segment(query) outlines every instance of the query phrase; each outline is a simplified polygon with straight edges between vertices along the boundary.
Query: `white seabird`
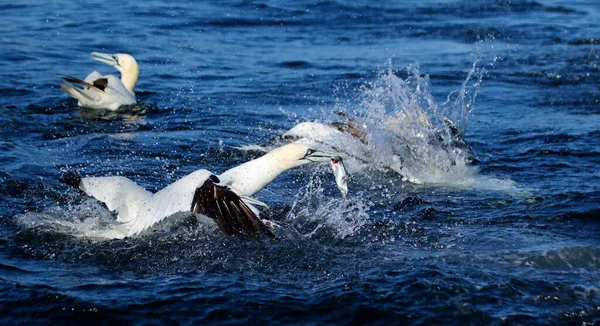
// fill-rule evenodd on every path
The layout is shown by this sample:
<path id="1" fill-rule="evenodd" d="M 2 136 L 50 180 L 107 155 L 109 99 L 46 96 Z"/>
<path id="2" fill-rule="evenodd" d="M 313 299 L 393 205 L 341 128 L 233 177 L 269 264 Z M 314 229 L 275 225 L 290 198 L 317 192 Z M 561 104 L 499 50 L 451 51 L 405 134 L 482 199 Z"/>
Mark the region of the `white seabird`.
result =
<path id="1" fill-rule="evenodd" d="M 113 111 L 124 105 L 132 105 L 136 103 L 136 99 L 134 91 L 139 75 L 139 70 L 137 62 L 131 55 L 122 53 L 114 54 L 108 54 L 96 52 L 91 52 L 92 59 L 112 66 L 120 71 L 121 75 L 120 79 L 113 75 L 101 75 L 98 71 L 93 71 L 83 80 L 68 76 L 61 78 L 61 90 L 78 100 L 78 106 L 95 109 L 107 109 Z M 80 84 L 82 87 L 75 86 Z"/>
<path id="2" fill-rule="evenodd" d="M 275 235 L 268 229 L 273 223 L 266 219 L 260 219 L 260 213 L 253 205 L 267 205 L 250 197 L 268 184 L 284 171 L 309 163 L 331 161 L 337 180 L 347 181 L 339 155 L 323 152 L 301 144 L 288 144 L 275 149 L 263 156 L 235 167 L 219 175 L 203 169 L 191 173 L 154 194 L 144 189 L 128 178 L 122 177 L 79 177 L 75 172 L 67 172 L 61 177 L 61 181 L 106 204 L 108 209 L 115 212 L 121 228 L 117 234 L 111 232 L 111 238 L 121 238 L 138 234 L 167 217 L 179 212 L 191 212 L 201 214 L 213 220 L 224 234 L 242 237 L 245 233 L 259 242 L 262 234 L 274 239 Z"/>
<path id="3" fill-rule="evenodd" d="M 452 151 L 449 155 L 444 156 L 451 164 L 454 157 L 468 163 L 472 161 L 472 154 L 458 126 L 450 118 L 443 117 L 443 122 L 448 129 L 435 129 L 430 119 L 424 114 L 409 116 L 398 114 L 386 118 L 380 126 L 373 132 L 366 126 L 342 113 L 335 112 L 346 120 L 345 122 L 335 122 L 331 124 L 325 124 L 318 122 L 301 122 L 283 134 L 282 138 L 289 141 L 306 144 L 325 151 L 334 151 L 342 154 L 351 173 L 355 173 L 367 168 L 376 168 L 386 171 L 393 171 L 399 174 L 401 180 L 417 184 L 428 182 L 428 177 L 421 172 L 424 163 L 429 164 L 435 169 L 448 171 L 445 165 L 435 166 L 436 161 L 431 159 L 415 150 L 415 146 L 405 140 L 415 140 L 420 145 L 440 144 L 445 139 L 451 138 L 450 146 L 439 145 L 433 149 L 441 152 Z M 409 129 L 414 125 L 420 126 L 424 129 Z"/>

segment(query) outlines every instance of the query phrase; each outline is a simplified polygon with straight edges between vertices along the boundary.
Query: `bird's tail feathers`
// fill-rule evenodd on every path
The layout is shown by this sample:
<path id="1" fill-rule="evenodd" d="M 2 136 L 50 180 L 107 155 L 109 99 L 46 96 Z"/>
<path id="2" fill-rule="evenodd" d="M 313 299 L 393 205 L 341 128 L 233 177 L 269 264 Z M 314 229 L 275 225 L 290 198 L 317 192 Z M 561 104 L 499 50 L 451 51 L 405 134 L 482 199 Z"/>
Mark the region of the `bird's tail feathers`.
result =
<path id="1" fill-rule="evenodd" d="M 95 86 L 89 83 L 71 76 L 63 76 L 61 79 L 61 90 L 66 93 L 70 95 L 76 99 L 80 102 L 92 101 L 95 100 L 93 93 L 85 90 L 96 90 Z M 76 85 L 81 85 L 85 87 L 85 89 L 75 86 Z"/>
<path id="2" fill-rule="evenodd" d="M 81 89 L 71 84 L 65 82 L 61 82 L 61 90 L 67 94 L 68 94 L 77 100 L 81 102 L 86 100 L 91 98 L 85 94 Z"/>

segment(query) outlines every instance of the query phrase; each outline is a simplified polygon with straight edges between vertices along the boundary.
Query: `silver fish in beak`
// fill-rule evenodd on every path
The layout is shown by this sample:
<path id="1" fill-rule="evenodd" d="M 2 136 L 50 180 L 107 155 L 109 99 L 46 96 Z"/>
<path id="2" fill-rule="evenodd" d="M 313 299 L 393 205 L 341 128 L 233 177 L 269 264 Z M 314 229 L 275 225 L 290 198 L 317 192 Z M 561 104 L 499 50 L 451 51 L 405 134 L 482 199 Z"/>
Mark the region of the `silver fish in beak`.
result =
<path id="1" fill-rule="evenodd" d="M 340 190 L 344 198 L 348 195 L 348 187 L 349 177 L 344 166 L 341 158 L 337 157 L 331 159 L 331 165 L 338 189 Z"/>
<path id="2" fill-rule="evenodd" d="M 348 193 L 348 185 L 349 177 L 343 164 L 342 159 L 338 154 L 325 152 L 323 151 L 311 148 L 308 148 L 306 151 L 304 156 L 298 160 L 297 159 L 298 164 L 297 166 L 305 164 L 309 162 L 325 162 L 329 160 L 331 164 L 338 188 L 341 192 L 345 198 Z"/>

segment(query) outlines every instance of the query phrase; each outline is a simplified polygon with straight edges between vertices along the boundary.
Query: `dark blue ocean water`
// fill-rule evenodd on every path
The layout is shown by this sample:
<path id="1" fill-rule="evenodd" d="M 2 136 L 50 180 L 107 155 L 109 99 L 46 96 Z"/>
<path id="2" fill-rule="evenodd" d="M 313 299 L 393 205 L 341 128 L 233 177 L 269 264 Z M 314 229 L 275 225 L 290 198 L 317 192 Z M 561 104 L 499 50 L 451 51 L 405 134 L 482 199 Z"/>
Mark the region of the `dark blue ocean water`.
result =
<path id="1" fill-rule="evenodd" d="M 350 1 L 240 2 L 203 4 L 179 1 L 95 2 L 63 1 L 0 2 L 3 20 L 0 29 L 0 318 L 2 324 L 56 323 L 97 324 L 239 324 L 243 323 L 390 324 L 600 324 L 600 7 L 597 1 L 399 1 L 389 4 L 356 4 Z M 201 167 L 220 172 L 262 154 L 247 145 L 269 146 L 281 134 L 301 121 L 332 122 L 339 118 L 331 111 L 372 112 L 385 102 L 388 110 L 415 110 L 397 99 L 406 94 L 422 102 L 429 96 L 441 107 L 458 96 L 471 113 L 458 121 L 466 128 L 465 138 L 474 153 L 473 175 L 442 174 L 442 182 L 406 183 L 395 173 L 376 168 L 353 172 L 348 200 L 342 200 L 325 167 L 307 167 L 287 172 L 256 196 L 270 205 L 269 215 L 284 226 L 276 231 L 281 240 L 261 244 L 227 237 L 190 219 L 170 221 L 142 235 L 120 240 L 100 241 L 58 230 L 47 220 L 93 220 L 106 213 L 57 181 L 64 170 L 76 170 L 85 175 L 124 175 L 154 191 Z M 140 66 L 137 107 L 116 113 L 83 110 L 59 89 L 60 74 L 84 77 L 93 70 L 114 74 L 111 68 L 89 59 L 90 51 L 133 54 Z M 428 90 L 398 89 L 399 82 L 428 77 Z M 427 156 L 421 161 L 442 164 Z"/>

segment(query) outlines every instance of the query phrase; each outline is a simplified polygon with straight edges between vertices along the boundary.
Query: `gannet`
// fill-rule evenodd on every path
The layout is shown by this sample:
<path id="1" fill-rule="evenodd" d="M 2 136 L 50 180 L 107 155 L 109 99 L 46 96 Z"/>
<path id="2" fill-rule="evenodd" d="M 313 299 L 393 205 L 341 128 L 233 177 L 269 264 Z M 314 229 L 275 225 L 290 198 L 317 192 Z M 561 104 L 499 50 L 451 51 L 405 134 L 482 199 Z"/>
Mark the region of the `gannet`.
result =
<path id="1" fill-rule="evenodd" d="M 113 75 L 101 75 L 98 71 L 93 71 L 83 80 L 68 76 L 61 78 L 61 90 L 78 100 L 78 106 L 95 109 L 107 109 L 113 111 L 124 105 L 132 105 L 136 103 L 136 99 L 134 91 L 139 75 L 139 71 L 137 62 L 131 55 L 122 53 L 114 54 L 108 54 L 93 52 L 91 54 L 92 59 L 113 66 L 122 73 L 120 79 Z M 78 84 L 84 87 L 76 86 Z"/>
<path id="2" fill-rule="evenodd" d="M 276 238 L 269 228 L 275 224 L 266 219 L 262 219 L 259 211 L 253 205 L 267 206 L 263 203 L 250 197 L 262 189 L 284 171 L 313 162 L 331 161 L 338 184 L 342 183 L 340 190 L 344 191 L 347 180 L 345 171 L 339 155 L 320 151 L 303 144 L 288 144 L 275 149 L 263 156 L 240 165 L 218 175 L 204 169 L 193 172 L 153 194 L 126 177 L 86 177 L 82 178 L 73 172 L 67 172 L 61 177 L 60 181 L 76 188 L 85 194 L 103 202 L 109 210 L 117 213 L 117 219 L 123 231 L 109 237 L 118 238 L 136 235 L 169 216 L 179 212 L 191 212 L 203 215 L 214 221 L 223 233 L 229 236 L 234 235 L 241 237 L 245 234 L 260 242 L 262 233 L 272 239 Z"/>
<path id="3" fill-rule="evenodd" d="M 401 180 L 417 184 L 422 184 L 423 180 L 412 172 L 416 165 L 413 160 L 409 162 L 415 154 L 410 145 L 404 142 L 405 138 L 394 138 L 408 134 L 423 138 L 429 143 L 444 142 L 443 134 L 446 130 L 432 128 L 432 124 L 426 116 L 420 115 L 415 118 L 419 124 L 427 127 L 433 133 L 415 135 L 403 129 L 410 125 L 407 117 L 401 115 L 389 117 L 383 121 L 378 130 L 389 133 L 390 139 L 381 138 L 382 134 L 368 132 L 368 128 L 352 118 L 343 113 L 335 112 L 346 120 L 329 124 L 317 122 L 300 122 L 282 135 L 284 140 L 305 144 L 321 150 L 338 152 L 344 156 L 347 166 L 351 173 L 355 173 L 364 169 L 373 167 L 387 171 L 393 171 L 399 174 Z M 442 117 L 451 138 L 450 149 L 467 162 L 471 162 L 473 158 L 470 148 L 464 139 L 464 135 L 453 121 L 448 118 Z"/>

